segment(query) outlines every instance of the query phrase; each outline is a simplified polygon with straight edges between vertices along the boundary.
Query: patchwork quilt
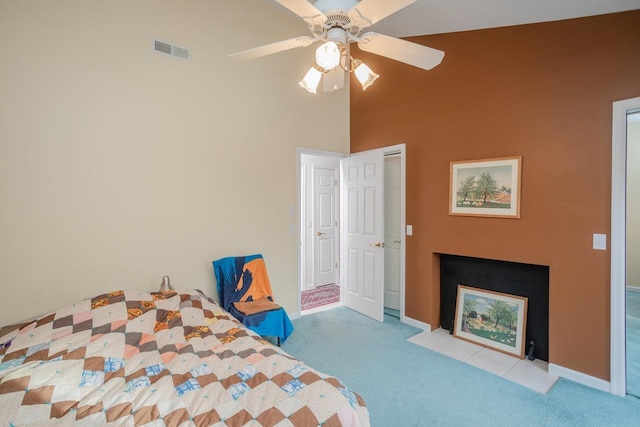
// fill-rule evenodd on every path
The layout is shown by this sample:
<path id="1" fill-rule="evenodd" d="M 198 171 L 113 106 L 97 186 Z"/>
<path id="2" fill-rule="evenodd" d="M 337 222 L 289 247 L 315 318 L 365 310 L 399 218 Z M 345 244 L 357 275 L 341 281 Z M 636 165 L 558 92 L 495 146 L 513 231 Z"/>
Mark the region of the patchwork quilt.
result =
<path id="1" fill-rule="evenodd" d="M 336 379 L 316 371 L 255 334 L 201 292 L 196 290 L 168 293 L 148 293 L 133 291 L 116 291 L 68 306 L 0 336 L 0 424 L 12 426 L 25 425 L 101 425 L 109 423 L 120 426 L 210 426 L 369 426 L 369 415 L 363 400 Z"/>

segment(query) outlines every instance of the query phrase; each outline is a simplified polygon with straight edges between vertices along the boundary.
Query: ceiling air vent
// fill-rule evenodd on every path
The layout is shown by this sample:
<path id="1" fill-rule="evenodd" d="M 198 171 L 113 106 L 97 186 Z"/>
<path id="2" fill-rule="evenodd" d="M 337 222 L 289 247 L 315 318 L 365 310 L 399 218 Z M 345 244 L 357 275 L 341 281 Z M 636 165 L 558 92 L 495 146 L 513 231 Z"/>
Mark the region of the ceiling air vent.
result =
<path id="1" fill-rule="evenodd" d="M 189 49 L 184 48 L 168 43 L 155 39 L 153 41 L 153 51 L 160 54 L 170 56 L 182 60 L 190 62 L 191 58 Z"/>

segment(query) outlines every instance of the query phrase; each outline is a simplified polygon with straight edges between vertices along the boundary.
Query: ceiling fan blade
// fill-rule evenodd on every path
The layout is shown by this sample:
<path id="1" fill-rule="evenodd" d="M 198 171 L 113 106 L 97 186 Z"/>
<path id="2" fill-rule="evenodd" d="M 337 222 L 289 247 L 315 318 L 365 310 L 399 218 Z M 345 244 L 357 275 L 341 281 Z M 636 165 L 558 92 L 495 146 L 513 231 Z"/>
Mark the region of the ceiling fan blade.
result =
<path id="1" fill-rule="evenodd" d="M 315 38 L 304 36 L 299 37 L 277 42 L 243 51 L 228 55 L 228 57 L 238 60 L 250 60 L 287 50 L 295 48 L 308 46 L 317 40 Z"/>
<path id="2" fill-rule="evenodd" d="M 359 26 L 363 28 L 373 24 L 400 10 L 417 1 L 418 0 L 362 0 L 349 11 L 349 18 Z"/>
<path id="3" fill-rule="evenodd" d="M 317 23 L 321 24 L 325 22 L 327 18 L 324 14 L 313 5 L 305 0 L 275 0 L 275 1 L 291 11 L 302 18 L 310 24 Z"/>
<path id="4" fill-rule="evenodd" d="M 422 69 L 429 70 L 440 64 L 445 54 L 444 52 L 439 50 L 404 40 L 372 32 L 364 34 L 358 44 L 359 48 L 364 51 L 369 52 L 402 62 Z"/>

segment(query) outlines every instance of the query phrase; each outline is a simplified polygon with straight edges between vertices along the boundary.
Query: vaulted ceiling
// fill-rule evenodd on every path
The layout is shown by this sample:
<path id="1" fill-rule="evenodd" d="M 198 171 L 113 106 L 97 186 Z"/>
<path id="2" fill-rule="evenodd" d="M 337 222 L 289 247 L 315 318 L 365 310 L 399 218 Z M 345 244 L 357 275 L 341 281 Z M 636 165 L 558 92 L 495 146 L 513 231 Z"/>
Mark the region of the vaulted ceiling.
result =
<path id="1" fill-rule="evenodd" d="M 371 29 L 385 34 L 402 37 L 446 33 L 454 32 L 559 20 L 640 9 L 640 0 L 417 0 L 416 2 L 374 25 Z"/>

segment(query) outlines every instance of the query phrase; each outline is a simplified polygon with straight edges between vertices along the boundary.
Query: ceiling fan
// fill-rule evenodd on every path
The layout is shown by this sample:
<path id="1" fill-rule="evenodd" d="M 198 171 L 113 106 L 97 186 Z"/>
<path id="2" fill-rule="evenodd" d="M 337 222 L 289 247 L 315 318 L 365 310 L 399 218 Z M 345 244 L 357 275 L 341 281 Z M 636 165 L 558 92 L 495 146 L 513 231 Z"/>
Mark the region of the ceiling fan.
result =
<path id="1" fill-rule="evenodd" d="M 317 0 L 313 4 L 306 0 L 274 0 L 305 20 L 308 24 L 312 36 L 301 36 L 232 54 L 228 57 L 240 60 L 249 60 L 299 47 L 305 47 L 319 41 L 325 42 L 316 50 L 316 63 L 298 84 L 315 95 L 321 77 L 324 91 L 340 90 L 344 85 L 345 73 L 353 72 L 365 91 L 379 76 L 360 60 L 352 58 L 349 52 L 349 43 L 357 43 L 361 50 L 382 56 L 426 70 L 430 70 L 441 62 L 444 56 L 443 51 L 374 32 L 363 32 L 364 29 L 418 0 Z"/>

